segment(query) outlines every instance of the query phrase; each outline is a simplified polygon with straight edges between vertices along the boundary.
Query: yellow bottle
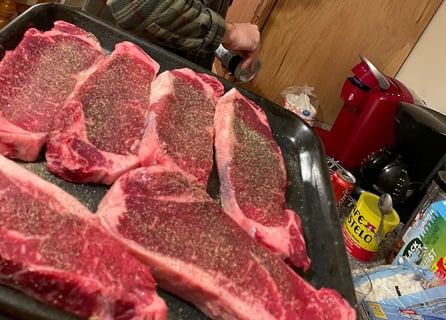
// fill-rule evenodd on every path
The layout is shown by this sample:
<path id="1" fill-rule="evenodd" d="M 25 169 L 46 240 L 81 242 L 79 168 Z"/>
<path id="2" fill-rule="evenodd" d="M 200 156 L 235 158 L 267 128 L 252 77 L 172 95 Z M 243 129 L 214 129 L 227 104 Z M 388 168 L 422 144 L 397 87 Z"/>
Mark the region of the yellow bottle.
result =
<path id="1" fill-rule="evenodd" d="M 11 20 L 16 13 L 16 5 L 15 1 L 11 0 L 0 0 L 0 29 L 7 25 Z"/>

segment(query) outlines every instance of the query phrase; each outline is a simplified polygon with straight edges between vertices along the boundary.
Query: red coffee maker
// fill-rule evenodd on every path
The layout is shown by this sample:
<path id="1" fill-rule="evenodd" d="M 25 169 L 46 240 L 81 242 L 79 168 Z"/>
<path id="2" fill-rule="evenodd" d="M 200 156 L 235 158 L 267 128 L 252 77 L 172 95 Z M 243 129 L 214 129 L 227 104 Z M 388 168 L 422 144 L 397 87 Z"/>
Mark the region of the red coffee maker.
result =
<path id="1" fill-rule="evenodd" d="M 400 101 L 423 104 L 410 90 L 397 80 L 386 76 L 381 72 L 365 57 L 360 57 L 361 62 L 352 69 L 353 75 L 346 79 L 341 91 L 341 97 L 344 103 L 333 125 L 329 131 L 318 127 L 314 128 L 321 139 L 325 147 L 326 154 L 340 161 L 340 163 L 348 169 L 355 171 L 364 160 L 369 156 L 386 146 L 395 144 L 394 121 Z"/>

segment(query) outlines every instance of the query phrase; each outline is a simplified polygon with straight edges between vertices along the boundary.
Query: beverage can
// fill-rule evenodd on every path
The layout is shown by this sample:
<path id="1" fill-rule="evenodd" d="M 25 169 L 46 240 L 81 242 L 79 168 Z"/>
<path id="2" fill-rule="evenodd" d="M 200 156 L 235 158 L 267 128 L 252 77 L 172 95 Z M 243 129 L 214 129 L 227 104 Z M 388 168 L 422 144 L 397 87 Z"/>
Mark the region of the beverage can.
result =
<path id="1" fill-rule="evenodd" d="M 331 180 L 335 197 L 336 202 L 339 207 L 351 193 L 355 187 L 356 179 L 349 171 L 343 168 L 339 168 L 333 172 L 331 176 Z"/>
<path id="2" fill-rule="evenodd" d="M 248 82 L 253 79 L 261 67 L 261 61 L 257 60 L 253 68 L 245 70 L 242 70 L 241 67 L 242 61 L 245 60 L 241 56 L 234 53 L 228 50 L 222 45 L 220 44 L 215 53 L 216 57 L 220 60 L 223 67 L 227 72 L 241 82 Z"/>

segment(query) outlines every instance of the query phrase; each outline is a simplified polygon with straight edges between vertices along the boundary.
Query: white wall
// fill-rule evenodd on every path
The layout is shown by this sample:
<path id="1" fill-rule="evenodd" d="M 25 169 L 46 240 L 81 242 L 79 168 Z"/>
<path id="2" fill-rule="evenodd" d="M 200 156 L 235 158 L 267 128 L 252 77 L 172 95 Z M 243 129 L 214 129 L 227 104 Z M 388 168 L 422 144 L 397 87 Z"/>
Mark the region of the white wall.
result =
<path id="1" fill-rule="evenodd" d="M 438 10 L 424 32 L 400 70 L 396 76 L 397 79 L 417 93 L 426 103 L 429 107 L 446 115 L 446 1 L 443 1 Z"/>

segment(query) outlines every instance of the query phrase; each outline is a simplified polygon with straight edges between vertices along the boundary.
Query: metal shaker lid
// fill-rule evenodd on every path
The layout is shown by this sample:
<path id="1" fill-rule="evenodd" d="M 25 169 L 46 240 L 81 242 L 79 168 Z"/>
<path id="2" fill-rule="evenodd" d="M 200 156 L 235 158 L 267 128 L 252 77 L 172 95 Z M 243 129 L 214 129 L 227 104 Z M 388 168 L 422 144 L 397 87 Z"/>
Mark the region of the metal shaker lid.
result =
<path id="1" fill-rule="evenodd" d="M 234 72 L 234 76 L 241 82 L 248 82 L 253 79 L 261 67 L 261 63 L 258 59 L 252 69 L 244 70 L 241 69 L 241 63 L 238 64 Z"/>

